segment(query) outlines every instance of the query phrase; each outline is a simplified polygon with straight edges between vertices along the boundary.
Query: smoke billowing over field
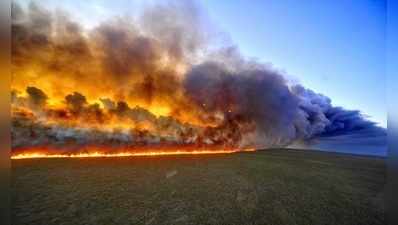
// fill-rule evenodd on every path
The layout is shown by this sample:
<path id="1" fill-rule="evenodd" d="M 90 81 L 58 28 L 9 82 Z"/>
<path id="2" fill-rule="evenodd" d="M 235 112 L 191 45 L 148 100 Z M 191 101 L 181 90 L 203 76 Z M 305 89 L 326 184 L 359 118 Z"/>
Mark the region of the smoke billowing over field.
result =
<path id="1" fill-rule="evenodd" d="M 282 73 L 264 64 L 250 60 L 240 54 L 236 47 L 209 47 L 208 32 L 201 12 L 195 4 L 185 1 L 146 8 L 139 16 L 133 18 L 117 17 L 103 22 L 88 30 L 63 11 L 50 11 L 43 5 L 32 3 L 25 7 L 13 2 L 12 7 L 12 144 L 14 153 L 40 150 L 61 152 L 67 154 L 94 149 L 101 152 L 144 151 L 151 149 L 166 151 L 181 149 L 190 151 L 203 149 L 214 150 L 249 149 L 286 146 L 295 143 L 310 144 L 320 138 L 353 135 L 357 138 L 365 136 L 385 136 L 385 130 L 366 118 L 358 111 L 346 110 L 333 104 L 328 97 L 314 92 L 300 85 L 289 83 Z"/>

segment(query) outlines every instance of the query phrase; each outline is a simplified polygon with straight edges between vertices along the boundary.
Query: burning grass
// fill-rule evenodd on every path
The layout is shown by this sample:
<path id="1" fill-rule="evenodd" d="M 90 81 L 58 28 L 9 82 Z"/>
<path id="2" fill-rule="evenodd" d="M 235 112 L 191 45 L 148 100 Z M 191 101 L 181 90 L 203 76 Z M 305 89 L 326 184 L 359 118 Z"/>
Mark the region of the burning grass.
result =
<path id="1" fill-rule="evenodd" d="M 19 159 L 42 158 L 93 158 L 126 157 L 151 156 L 181 155 L 197 155 L 220 154 L 228 154 L 242 152 L 251 152 L 256 150 L 253 148 L 229 148 L 218 146 L 199 147 L 194 145 L 188 146 L 184 145 L 180 146 L 169 146 L 165 145 L 148 147 L 149 146 L 137 146 L 121 148 L 120 147 L 96 146 L 89 146 L 72 150 L 67 148 L 53 148 L 45 146 L 41 147 L 36 147 L 24 148 L 12 151 L 11 159 Z"/>
<path id="2" fill-rule="evenodd" d="M 104 158 L 44 159 L 12 160 L 13 176 L 12 185 L 14 192 L 12 198 L 13 216 L 13 225 L 29 224 L 74 224 L 206 224 L 332 224 L 385 224 L 383 201 L 385 178 L 385 162 L 384 158 L 365 157 L 309 151 L 290 151 L 271 150 L 258 152 L 218 155 L 200 155 Z"/>
<path id="3" fill-rule="evenodd" d="M 190 150 L 157 151 L 135 152 L 129 152 L 109 153 L 99 152 L 97 151 L 85 153 L 67 154 L 54 154 L 37 151 L 37 152 L 34 151 L 32 152 L 16 154 L 10 157 L 12 159 L 20 159 L 43 158 L 94 158 L 125 157 L 150 156 L 155 156 L 178 155 L 198 155 L 221 154 L 228 154 L 240 152 L 245 152 L 256 151 L 252 149 L 238 150 L 240 149 L 225 149 L 223 150 L 196 150 L 188 151 Z"/>

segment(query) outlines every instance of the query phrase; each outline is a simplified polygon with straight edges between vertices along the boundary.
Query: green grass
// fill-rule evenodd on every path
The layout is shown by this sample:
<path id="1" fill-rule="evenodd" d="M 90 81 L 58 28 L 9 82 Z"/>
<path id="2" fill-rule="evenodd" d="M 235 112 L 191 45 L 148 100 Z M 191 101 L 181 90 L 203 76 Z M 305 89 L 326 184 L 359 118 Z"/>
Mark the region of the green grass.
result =
<path id="1" fill-rule="evenodd" d="M 103 225 L 144 224 L 218 224 L 222 225 L 245 224 L 280 224 L 325 225 L 330 224 L 345 225 L 385 224 L 384 197 L 384 190 L 386 171 L 385 159 L 309 151 L 268 150 L 252 153 L 245 153 L 225 155 L 118 158 L 54 159 L 12 160 L 13 212 L 13 225 L 31 224 L 37 225 L 88 224 Z"/>

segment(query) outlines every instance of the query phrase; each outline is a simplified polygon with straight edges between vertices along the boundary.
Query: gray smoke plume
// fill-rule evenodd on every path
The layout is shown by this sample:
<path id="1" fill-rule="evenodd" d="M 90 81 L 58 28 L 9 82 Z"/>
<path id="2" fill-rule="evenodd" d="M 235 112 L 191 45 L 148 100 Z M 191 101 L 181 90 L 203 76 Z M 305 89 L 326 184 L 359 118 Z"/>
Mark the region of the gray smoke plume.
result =
<path id="1" fill-rule="evenodd" d="M 382 146 L 385 142 L 386 131 L 375 123 L 367 119 L 357 110 L 347 110 L 343 108 L 333 106 L 331 99 L 321 94 L 316 93 L 299 85 L 289 86 L 283 76 L 283 75 L 265 66 L 250 62 L 228 67 L 218 62 L 213 61 L 194 66 L 187 75 L 184 85 L 186 93 L 194 103 L 202 106 L 205 112 L 209 114 L 203 116 L 210 117 L 218 112 L 224 114 L 225 123 L 240 121 L 236 131 L 246 136 L 242 139 L 256 145 L 258 147 L 264 147 L 285 146 L 296 142 L 307 143 L 307 145 L 315 144 L 317 139 L 329 137 L 339 137 L 339 140 L 355 137 L 357 140 L 364 137 L 364 144 L 368 143 L 365 139 L 372 137 L 380 137 L 377 142 Z M 242 62 L 242 60 L 230 60 Z"/>

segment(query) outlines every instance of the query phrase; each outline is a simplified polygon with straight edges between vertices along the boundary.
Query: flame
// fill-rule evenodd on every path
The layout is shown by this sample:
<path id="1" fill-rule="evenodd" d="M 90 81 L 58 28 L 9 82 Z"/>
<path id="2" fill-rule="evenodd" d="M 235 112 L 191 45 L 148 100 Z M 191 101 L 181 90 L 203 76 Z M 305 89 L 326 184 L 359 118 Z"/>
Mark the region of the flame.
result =
<path id="1" fill-rule="evenodd" d="M 103 21 L 91 29 L 86 29 L 80 24 L 67 16 L 53 17 L 51 12 L 40 6 L 19 9 L 28 16 L 23 20 L 13 18 L 12 48 L 11 113 L 13 122 L 12 137 L 13 159 L 22 158 L 109 157 L 159 155 L 216 154 L 239 152 L 234 148 L 240 148 L 245 135 L 256 131 L 253 123 L 234 106 L 239 98 L 231 94 L 229 82 L 215 85 L 216 91 L 207 93 L 203 103 L 192 97 L 194 93 L 188 85 L 192 70 L 206 61 L 206 39 L 198 29 L 200 21 L 182 18 L 176 8 L 159 7 L 139 15 L 139 20 L 130 21 L 119 18 Z M 159 20 L 153 25 L 153 18 L 169 17 L 167 13 L 172 13 L 164 25 Z M 45 147 L 49 148 L 62 146 L 63 151 L 46 151 Z M 208 105 L 207 94 L 214 95 L 215 101 L 210 101 Z M 73 151 L 89 145 L 89 151 Z M 106 146 L 111 149 L 90 148 L 97 145 Z M 154 145 L 162 146 L 162 149 L 153 149 Z M 120 148 L 119 153 L 115 153 L 114 148 Z M 16 3 L 12 10 L 19 8 Z"/>
<path id="2" fill-rule="evenodd" d="M 108 153 L 99 152 L 97 151 L 88 153 L 62 154 L 55 154 L 40 152 L 19 153 L 11 156 L 11 159 L 20 159 L 43 158 L 94 158 L 123 157 L 127 157 L 150 156 L 156 156 L 179 155 L 198 155 L 221 154 L 228 154 L 242 152 L 252 152 L 256 149 L 233 149 L 231 150 L 196 150 L 190 151 L 186 150 L 164 151 L 158 151 L 136 152 L 130 152 Z"/>

